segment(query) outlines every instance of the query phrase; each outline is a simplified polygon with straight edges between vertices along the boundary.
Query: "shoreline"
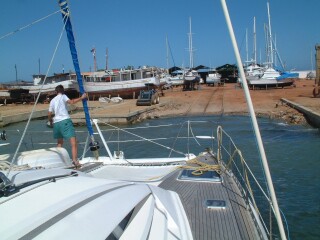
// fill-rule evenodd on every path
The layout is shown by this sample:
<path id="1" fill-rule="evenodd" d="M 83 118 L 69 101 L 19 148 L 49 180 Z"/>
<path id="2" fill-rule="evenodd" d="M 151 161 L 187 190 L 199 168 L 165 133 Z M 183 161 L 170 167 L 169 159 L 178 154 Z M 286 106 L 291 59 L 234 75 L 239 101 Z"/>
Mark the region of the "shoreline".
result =
<path id="1" fill-rule="evenodd" d="M 309 124 L 308 121 L 304 115 L 300 112 L 294 109 L 287 106 L 287 110 L 285 112 L 275 113 L 260 112 L 256 112 L 256 118 L 262 118 L 282 120 L 286 123 L 289 124 L 293 125 L 297 124 L 298 125 L 302 125 Z M 140 115 L 139 119 L 132 123 L 141 122 L 146 119 L 158 119 L 162 118 L 163 119 L 167 118 L 182 117 L 195 116 L 193 117 L 202 116 L 249 116 L 249 112 L 243 111 L 229 112 L 225 113 L 219 112 L 221 113 L 199 114 L 196 113 L 192 114 L 182 114 L 184 113 L 175 114 L 171 113 L 167 114 L 159 114 L 161 111 L 157 110 L 156 111 Z"/>
<path id="2" fill-rule="evenodd" d="M 136 99 L 125 99 L 120 103 L 104 103 L 97 101 L 88 101 L 91 118 L 100 118 L 109 123 L 118 124 L 128 124 L 146 119 L 182 116 L 225 115 L 239 115 L 244 116 L 249 114 L 243 90 L 236 84 L 229 83 L 222 86 L 217 87 L 202 85 L 199 90 L 189 91 L 182 91 L 182 87 L 175 87 L 164 91 L 164 96 L 160 96 L 160 104 L 149 106 L 136 106 Z M 299 79 L 295 81 L 295 87 L 265 89 L 257 90 L 249 90 L 257 118 L 264 117 L 271 119 L 280 119 L 289 124 L 307 124 L 305 114 L 295 108 L 283 102 L 283 98 L 320 115 L 320 98 L 314 98 L 312 92 L 314 85 L 314 80 Z M 0 128 L 12 123 L 27 120 L 33 108 L 32 104 L 10 104 L 12 105 L 0 106 Z M 75 125 L 80 125 L 84 123 L 85 119 L 81 103 L 72 106 L 70 115 Z M 35 109 L 34 118 L 46 118 L 49 104 L 36 104 Z"/>

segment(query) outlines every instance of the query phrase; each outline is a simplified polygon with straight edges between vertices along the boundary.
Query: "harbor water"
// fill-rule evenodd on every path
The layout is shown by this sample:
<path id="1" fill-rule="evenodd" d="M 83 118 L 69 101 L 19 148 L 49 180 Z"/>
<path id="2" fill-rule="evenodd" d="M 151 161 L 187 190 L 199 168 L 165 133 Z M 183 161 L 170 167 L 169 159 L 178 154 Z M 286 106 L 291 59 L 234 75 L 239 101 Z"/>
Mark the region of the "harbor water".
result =
<path id="1" fill-rule="evenodd" d="M 320 175 L 320 131 L 307 125 L 289 125 L 277 120 L 272 120 L 265 118 L 259 118 L 258 121 L 279 205 L 284 216 L 284 224 L 288 226 L 289 232 L 288 239 L 320 239 Z M 216 135 L 216 130 L 208 125 L 217 124 L 222 126 L 233 139 L 235 143 L 242 151 L 243 155 L 254 171 L 261 168 L 261 164 L 254 135 L 249 117 L 243 116 L 204 116 L 187 118 L 180 117 L 172 118 L 147 120 L 137 124 L 128 126 L 119 126 L 134 135 L 117 130 L 107 130 L 111 128 L 107 126 L 100 127 L 105 131 L 106 137 L 112 151 L 123 150 L 126 158 L 151 157 L 162 157 L 179 155 L 180 152 L 197 154 L 211 145 L 201 145 L 201 140 L 191 140 L 187 146 L 174 138 L 169 139 L 164 136 L 169 134 L 183 138 L 195 135 Z M 52 148 L 56 144 L 52 136 L 52 129 L 47 127 L 44 120 L 36 120 L 31 122 L 30 126 L 21 144 L 21 151 L 30 150 L 47 147 L 48 142 Z M 24 131 L 25 123 L 20 123 L 7 126 L 0 131 L 6 130 L 7 136 L 7 141 L 1 141 L 0 143 L 11 143 L 0 148 L 1 154 L 8 153 L 14 153 Z M 84 144 L 87 134 L 85 127 L 76 127 L 79 146 L 79 158 L 83 152 Z M 189 133 L 182 135 L 182 129 L 188 125 L 188 120 L 201 122 L 200 127 L 193 129 L 193 123 L 189 124 Z M 156 145 L 143 142 L 134 134 L 140 134 L 145 138 L 158 143 Z M 263 172 L 257 177 L 263 182 Z M 70 151 L 70 145 L 66 142 L 65 147 Z M 100 155 L 107 154 L 102 149 Z M 183 127 L 178 124 L 185 122 Z M 160 125 L 163 127 L 152 127 Z"/>

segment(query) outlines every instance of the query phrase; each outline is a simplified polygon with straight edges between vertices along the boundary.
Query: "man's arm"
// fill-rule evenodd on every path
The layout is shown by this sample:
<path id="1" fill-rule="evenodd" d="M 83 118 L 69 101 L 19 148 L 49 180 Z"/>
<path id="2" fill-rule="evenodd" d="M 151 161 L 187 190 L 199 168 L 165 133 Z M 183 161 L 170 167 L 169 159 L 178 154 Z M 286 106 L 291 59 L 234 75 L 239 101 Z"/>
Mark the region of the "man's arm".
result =
<path id="1" fill-rule="evenodd" d="M 70 99 L 66 102 L 69 104 L 74 104 L 82 100 L 87 98 L 87 94 L 85 93 L 83 93 L 81 97 L 73 99 Z"/>

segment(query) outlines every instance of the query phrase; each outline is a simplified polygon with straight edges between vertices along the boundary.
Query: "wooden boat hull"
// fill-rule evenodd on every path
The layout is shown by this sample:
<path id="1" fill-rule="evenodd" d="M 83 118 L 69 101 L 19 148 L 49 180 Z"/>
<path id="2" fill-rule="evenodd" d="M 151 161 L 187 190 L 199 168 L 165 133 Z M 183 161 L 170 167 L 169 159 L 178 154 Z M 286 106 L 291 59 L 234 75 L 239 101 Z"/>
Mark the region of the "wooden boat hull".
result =
<path id="1" fill-rule="evenodd" d="M 24 94 L 28 93 L 28 96 L 23 99 L 27 102 L 34 102 L 38 95 L 40 91 L 41 93 L 39 99 L 39 103 L 44 101 L 49 100 L 55 96 L 56 95 L 56 91 L 55 90 L 56 86 L 61 85 L 63 86 L 66 94 L 69 98 L 74 98 L 79 96 L 79 93 L 77 84 L 75 80 L 66 80 L 64 81 L 60 81 L 52 83 L 50 83 L 42 85 L 41 84 L 37 85 L 25 85 L 11 86 L 11 88 L 16 89 L 20 89 L 20 91 L 24 91 Z"/>
<path id="2" fill-rule="evenodd" d="M 141 90 L 155 89 L 162 86 L 155 78 L 146 78 L 148 79 L 131 80 L 127 81 L 105 82 L 85 82 L 84 85 L 85 91 L 89 94 L 89 98 L 94 100 L 100 97 L 112 97 L 131 98 L 135 99 L 138 97 Z"/>

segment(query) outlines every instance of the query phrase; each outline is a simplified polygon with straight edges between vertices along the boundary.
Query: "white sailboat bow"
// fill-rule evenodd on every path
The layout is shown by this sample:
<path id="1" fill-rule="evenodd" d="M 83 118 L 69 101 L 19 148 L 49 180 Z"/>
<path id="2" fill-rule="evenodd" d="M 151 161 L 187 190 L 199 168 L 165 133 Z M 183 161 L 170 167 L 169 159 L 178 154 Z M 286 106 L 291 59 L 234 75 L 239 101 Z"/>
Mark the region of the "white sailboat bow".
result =
<path id="1" fill-rule="evenodd" d="M 186 122 L 161 126 L 151 126 L 152 136 L 140 136 L 131 129 L 123 129 L 107 124 L 109 133 L 99 127 L 99 119 L 91 119 L 87 111 L 88 135 L 80 161 L 83 166 L 79 169 L 73 169 L 68 152 L 63 148 L 48 148 L 10 154 L 0 155 L 0 236 L 4 239 L 173 239 L 271 239 L 275 237 L 286 238 L 274 188 L 247 83 L 243 80 L 244 90 L 268 185 L 268 192 L 263 189 L 240 151 L 230 136 L 218 125 L 209 121 Z M 151 150 L 156 157 L 126 158 L 126 149 L 119 148 L 122 142 L 128 148 L 128 143 L 143 143 L 144 149 L 136 151 L 149 151 L 148 144 L 156 144 L 158 150 Z M 234 50 L 241 79 L 245 79 L 243 68 L 225 0 L 221 1 Z M 68 31 L 72 30 L 70 20 L 69 9 L 65 0 L 58 0 Z M 271 208 L 278 225 L 278 232 L 272 231 L 272 222 L 268 222 L 269 216 L 263 210 Z M 111 134 L 118 133 L 117 148 L 111 148 Z M 164 140 L 169 139 L 161 135 L 167 133 L 177 133 L 176 138 L 171 138 L 170 144 Z M 197 156 L 191 152 L 195 145 L 202 149 Z M 197 128 L 197 123 L 206 125 L 205 133 Z M 99 155 L 89 152 L 93 149 L 95 153 L 99 150 Z M 120 142 L 120 133 L 125 135 Z M 76 72 L 81 69 L 75 64 Z M 84 90 L 80 82 L 80 92 Z M 95 139 L 101 141 L 101 147 Z M 259 202 L 255 199 L 259 193 Z M 77 60 L 73 53 L 73 61 Z M 183 128 L 187 132 L 182 134 Z M 92 122 L 95 128 L 93 133 Z"/>

